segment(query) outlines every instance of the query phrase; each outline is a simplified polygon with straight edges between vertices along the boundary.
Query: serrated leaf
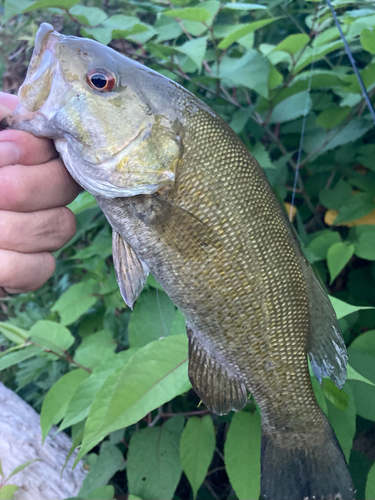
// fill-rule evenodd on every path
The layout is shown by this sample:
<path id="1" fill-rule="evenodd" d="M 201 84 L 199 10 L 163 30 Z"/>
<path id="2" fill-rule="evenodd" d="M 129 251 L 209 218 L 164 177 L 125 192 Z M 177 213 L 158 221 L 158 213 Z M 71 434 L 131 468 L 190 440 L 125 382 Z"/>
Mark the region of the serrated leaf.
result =
<path id="1" fill-rule="evenodd" d="M 17 491 L 19 487 L 15 485 L 5 485 L 0 488 L 0 500 L 8 500 L 13 499 L 13 496 L 16 491 Z"/>
<path id="2" fill-rule="evenodd" d="M 4 370 L 9 367 L 19 363 L 25 360 L 40 354 L 41 350 L 37 347 L 33 346 L 29 346 L 21 350 L 7 354 L 0 358 L 0 370 Z"/>
<path id="3" fill-rule="evenodd" d="M 74 342 L 74 337 L 67 328 L 58 323 L 47 320 L 39 320 L 34 324 L 29 333 L 31 340 L 45 349 L 54 351 L 55 352 L 61 354 L 68 349 Z"/>
<path id="4" fill-rule="evenodd" d="M 142 348 L 132 357 L 127 365 L 118 369 L 108 378 L 92 404 L 85 428 L 85 435 L 77 461 L 107 434 L 121 428 L 134 424 L 151 411 L 180 394 L 187 391 L 191 386 L 187 375 L 188 349 L 186 335 L 175 335 L 148 344 Z"/>
<path id="5" fill-rule="evenodd" d="M 345 302 L 340 300 L 335 297 L 331 296 L 329 296 L 331 302 L 334 308 L 337 318 L 338 319 L 340 319 L 348 315 L 358 311 L 361 310 L 369 309 L 373 309 L 373 307 L 369 306 L 356 306 Z"/>
<path id="6" fill-rule="evenodd" d="M 351 108 L 347 106 L 341 107 L 336 107 L 325 110 L 319 114 L 316 120 L 316 124 L 327 130 L 329 130 L 335 127 L 341 123 L 347 117 L 351 110 Z"/>
<path id="7" fill-rule="evenodd" d="M 307 34 L 292 34 L 287 37 L 283 40 L 273 49 L 275 52 L 278 51 L 286 52 L 292 55 L 298 52 L 309 43 L 310 39 Z"/>
<path id="8" fill-rule="evenodd" d="M 260 492 L 260 456 L 261 430 L 260 417 L 257 412 L 249 413 L 245 411 L 241 411 L 233 416 L 229 429 L 224 447 L 225 467 L 231 484 L 239 500 L 246 500 L 259 498 Z"/>
<path id="9" fill-rule="evenodd" d="M 101 330 L 84 338 L 81 343 L 75 351 L 74 360 L 79 364 L 89 368 L 93 368 L 99 364 L 107 354 L 109 357 L 116 348 L 117 344 L 114 340 L 111 332 L 107 330 Z"/>
<path id="10" fill-rule="evenodd" d="M 256 31 L 261 28 L 270 24 L 279 19 L 280 18 L 274 18 L 272 19 L 265 19 L 253 22 L 245 25 L 238 29 L 225 38 L 219 43 L 218 48 L 224 50 L 226 49 L 235 42 L 245 36 Z"/>
<path id="11" fill-rule="evenodd" d="M 344 268 L 354 254 L 354 245 L 348 245 L 342 242 L 338 242 L 330 247 L 327 253 L 327 263 L 330 274 L 330 285 Z"/>
<path id="12" fill-rule="evenodd" d="M 209 11 L 203 8 L 195 7 L 188 7 L 184 9 L 179 9 L 169 10 L 163 11 L 163 15 L 189 21 L 201 22 L 202 23 L 206 21 L 210 18 L 211 14 Z"/>
<path id="13" fill-rule="evenodd" d="M 21 328 L 15 326 L 10 323 L 6 322 L 0 322 L 0 332 L 7 338 L 13 342 L 17 344 L 23 344 L 29 337 L 29 332 Z"/>
<path id="14" fill-rule="evenodd" d="M 92 307 L 97 301 L 99 298 L 93 295 L 95 289 L 96 283 L 94 280 L 89 280 L 84 282 L 75 284 L 68 289 L 58 300 L 53 306 L 51 310 L 59 313 L 61 320 L 61 324 L 65 326 L 72 324 Z"/>
<path id="15" fill-rule="evenodd" d="M 200 69 L 206 52 L 207 41 L 207 37 L 201 37 L 196 39 L 190 40 L 184 43 L 183 45 L 176 47 L 177 50 L 187 55 L 196 65 L 198 69 Z"/>
<path id="16" fill-rule="evenodd" d="M 141 498 L 148 498 L 156 500 L 171 500 L 173 496 L 181 476 L 182 470 L 179 453 L 179 444 L 181 433 L 183 428 L 184 418 L 180 416 L 169 419 L 163 426 L 143 429 L 135 433 L 130 440 L 127 458 L 127 473 L 129 492 Z"/>
<path id="17" fill-rule="evenodd" d="M 275 169 L 275 167 L 271 162 L 269 154 L 261 142 L 257 142 L 251 152 L 252 154 L 258 162 L 263 169 Z"/>
<path id="18" fill-rule="evenodd" d="M 63 375 L 51 388 L 46 395 L 42 407 L 40 421 L 41 425 L 43 442 L 51 429 L 52 425 L 57 424 L 65 415 L 71 399 L 81 383 L 88 378 L 90 374 L 86 371 L 82 369 L 76 369 Z"/>
<path id="19" fill-rule="evenodd" d="M 204 418 L 193 417 L 189 419 L 182 433 L 180 443 L 180 454 L 183 471 L 186 475 L 193 490 L 193 498 L 197 498 L 197 493 L 204 480 L 213 457 L 216 442 L 214 429 L 211 417 L 207 414 Z"/>
<path id="20" fill-rule="evenodd" d="M 273 110 L 270 119 L 270 123 L 281 123 L 293 120 L 301 116 L 304 116 L 308 114 L 312 106 L 312 101 L 310 96 L 307 91 L 303 91 L 286 98 L 286 99 L 277 104 Z"/>
<path id="21" fill-rule="evenodd" d="M 369 30 L 371 29 L 365 29 L 361 32 L 360 37 L 360 42 L 365 51 L 372 53 L 370 54 L 375 54 L 375 29 Z"/>
<path id="22" fill-rule="evenodd" d="M 106 13 L 102 9 L 95 7 L 88 7 L 84 5 L 75 5 L 69 9 L 69 13 L 76 18 L 83 24 L 94 27 L 106 20 L 108 17 Z"/>
<path id="23" fill-rule="evenodd" d="M 7 479 L 9 479 L 13 476 L 14 476 L 23 470 L 30 465 L 35 462 L 42 461 L 41 459 L 38 458 L 28 461 L 25 462 L 15 468 L 9 475 Z"/>

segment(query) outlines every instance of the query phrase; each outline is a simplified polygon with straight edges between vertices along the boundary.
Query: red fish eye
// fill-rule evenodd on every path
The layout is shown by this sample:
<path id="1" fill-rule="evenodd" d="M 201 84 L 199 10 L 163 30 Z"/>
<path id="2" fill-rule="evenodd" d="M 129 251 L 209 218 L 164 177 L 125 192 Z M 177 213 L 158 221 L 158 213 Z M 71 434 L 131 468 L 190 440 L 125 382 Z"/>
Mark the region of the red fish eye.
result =
<path id="1" fill-rule="evenodd" d="M 116 83 L 116 79 L 115 75 L 106 69 L 101 68 L 97 69 L 90 70 L 87 74 L 87 82 L 92 89 L 102 92 L 110 92 L 115 87 Z"/>

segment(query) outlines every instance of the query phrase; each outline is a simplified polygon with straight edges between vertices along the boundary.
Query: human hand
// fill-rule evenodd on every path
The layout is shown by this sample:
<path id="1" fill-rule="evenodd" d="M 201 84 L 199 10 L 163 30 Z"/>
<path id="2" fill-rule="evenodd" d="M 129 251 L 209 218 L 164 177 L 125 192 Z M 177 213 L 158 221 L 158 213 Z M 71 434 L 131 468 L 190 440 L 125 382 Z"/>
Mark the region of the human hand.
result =
<path id="1" fill-rule="evenodd" d="M 80 191 L 80 187 L 71 177 L 59 158 L 52 141 L 44 138 L 37 138 L 26 132 L 14 130 L 5 130 L 0 132 L 0 298 L 8 293 L 17 293 L 35 290 L 41 286 L 48 280 L 55 270 L 55 261 L 52 253 L 66 244 L 75 234 L 76 226 L 74 214 L 65 205 L 73 201 Z M 0 92 L 0 120 L 12 113 L 18 102 L 17 97 Z"/>

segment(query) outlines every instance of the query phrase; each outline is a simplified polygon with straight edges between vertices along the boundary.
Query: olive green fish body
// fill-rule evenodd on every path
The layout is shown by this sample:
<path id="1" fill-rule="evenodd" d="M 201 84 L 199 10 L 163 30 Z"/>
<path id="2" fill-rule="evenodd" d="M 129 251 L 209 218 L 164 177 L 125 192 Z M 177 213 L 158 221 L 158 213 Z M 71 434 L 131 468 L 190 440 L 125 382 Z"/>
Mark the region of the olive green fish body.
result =
<path id="1" fill-rule="evenodd" d="M 318 378 L 328 376 L 341 388 L 345 380 L 347 354 L 331 305 L 302 253 L 286 215 L 276 199 L 260 166 L 229 126 L 202 102 L 177 84 L 95 42 L 60 35 L 45 23 L 40 28 L 32 61 L 25 83 L 20 91 L 21 105 L 14 118 L 15 127 L 53 138 L 70 172 L 80 184 L 94 194 L 113 229 L 113 254 L 116 273 L 123 299 L 132 307 L 150 270 L 185 316 L 189 341 L 189 376 L 193 386 L 205 404 L 219 415 L 240 409 L 247 403 L 247 390 L 252 393 L 262 412 L 262 466 L 261 493 L 263 498 L 275 500 L 354 498 L 354 490 L 342 452 L 330 426 L 315 399 L 310 379 L 307 355 Z"/>

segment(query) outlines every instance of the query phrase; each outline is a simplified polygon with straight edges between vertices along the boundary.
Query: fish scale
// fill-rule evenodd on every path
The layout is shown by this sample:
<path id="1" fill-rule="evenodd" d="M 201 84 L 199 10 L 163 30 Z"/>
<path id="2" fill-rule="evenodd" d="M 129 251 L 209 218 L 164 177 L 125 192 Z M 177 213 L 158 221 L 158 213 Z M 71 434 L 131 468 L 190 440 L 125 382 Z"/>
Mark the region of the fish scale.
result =
<path id="1" fill-rule="evenodd" d="M 189 341 L 189 376 L 194 388 L 208 408 L 220 415 L 244 408 L 249 390 L 262 411 L 261 497 L 268 500 L 354 499 L 354 489 L 343 454 L 329 423 L 316 401 L 310 379 L 307 356 L 318 379 L 329 376 L 340 389 L 345 382 L 347 354 L 331 304 L 304 256 L 291 226 L 258 163 L 230 127 L 205 104 L 174 82 L 94 41 L 61 35 L 48 24 L 42 24 L 37 35 L 34 53 L 24 85 L 20 89 L 20 104 L 13 118 L 13 127 L 53 139 L 71 175 L 96 198 L 113 229 L 113 257 L 117 279 L 124 301 L 132 308 L 150 270 L 185 316 Z M 111 75 L 113 86 L 107 93 L 95 86 L 89 75 L 101 73 L 102 80 Z"/>

